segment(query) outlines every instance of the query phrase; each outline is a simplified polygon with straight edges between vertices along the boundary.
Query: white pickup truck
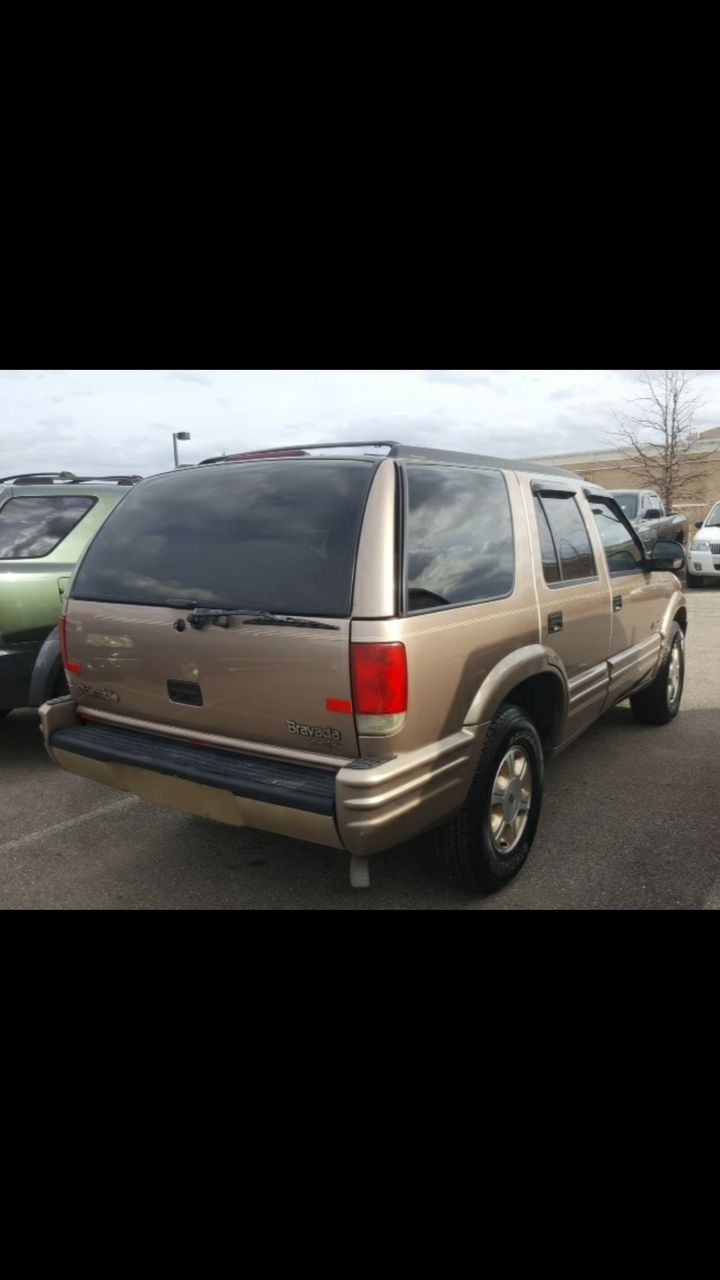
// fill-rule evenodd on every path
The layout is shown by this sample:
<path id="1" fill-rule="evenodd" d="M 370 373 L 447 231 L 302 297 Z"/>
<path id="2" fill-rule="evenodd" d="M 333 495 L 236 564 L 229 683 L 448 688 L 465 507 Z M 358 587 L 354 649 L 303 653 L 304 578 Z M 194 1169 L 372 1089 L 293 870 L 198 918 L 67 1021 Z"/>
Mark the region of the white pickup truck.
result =
<path id="1" fill-rule="evenodd" d="M 674 541 L 687 546 L 689 522 L 686 516 L 679 514 L 667 514 L 663 503 L 656 491 L 635 490 L 612 491 L 614 497 L 637 532 L 648 552 L 660 540 Z"/>

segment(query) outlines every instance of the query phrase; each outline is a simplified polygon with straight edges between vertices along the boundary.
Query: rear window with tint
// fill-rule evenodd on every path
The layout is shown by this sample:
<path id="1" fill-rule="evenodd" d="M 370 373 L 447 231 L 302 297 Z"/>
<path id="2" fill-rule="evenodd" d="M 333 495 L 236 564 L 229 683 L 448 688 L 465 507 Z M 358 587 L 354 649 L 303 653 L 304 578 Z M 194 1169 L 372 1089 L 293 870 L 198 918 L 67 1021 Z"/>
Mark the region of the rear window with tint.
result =
<path id="1" fill-rule="evenodd" d="M 502 474 L 496 471 L 437 465 L 411 465 L 407 467 L 409 505 L 406 535 L 407 563 L 407 608 L 410 613 L 444 606 L 471 603 L 508 595 L 513 588 L 514 576 L 513 529 L 507 488 Z"/>
<path id="2" fill-rule="evenodd" d="M 365 503 L 376 463 L 311 459 L 227 464 L 176 472 L 144 482 L 131 491 L 106 522 L 83 560 L 71 592 L 75 598 L 161 606 L 175 600 L 207 607 L 242 608 L 312 615 L 349 616 L 355 557 Z"/>
<path id="3" fill-rule="evenodd" d="M 535 505 L 539 530 L 543 570 L 545 581 L 550 584 L 561 580 L 560 570 L 557 553 L 546 514 L 538 498 L 536 496 Z"/>
<path id="4" fill-rule="evenodd" d="M 0 559 L 22 559 L 41 558 L 51 553 L 79 522 L 96 501 L 93 497 L 22 497 L 10 499 L 0 510 Z"/>

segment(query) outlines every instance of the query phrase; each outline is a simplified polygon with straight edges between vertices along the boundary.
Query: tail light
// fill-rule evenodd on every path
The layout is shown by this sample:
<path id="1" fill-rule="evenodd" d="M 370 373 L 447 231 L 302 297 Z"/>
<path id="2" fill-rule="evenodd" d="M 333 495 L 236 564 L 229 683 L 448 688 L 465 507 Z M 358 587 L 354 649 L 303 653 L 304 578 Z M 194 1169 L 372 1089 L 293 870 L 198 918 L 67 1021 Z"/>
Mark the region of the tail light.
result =
<path id="1" fill-rule="evenodd" d="M 407 664 L 405 646 L 399 642 L 380 643 L 351 643 L 351 670 L 354 708 L 358 733 L 362 735 L 388 735 L 398 730 L 404 722 L 408 699 Z"/>
<path id="2" fill-rule="evenodd" d="M 81 671 L 81 665 L 77 663 L 70 661 L 68 657 L 66 633 L 66 617 L 64 613 L 60 618 L 59 627 L 59 635 L 62 664 L 65 670 L 73 673 L 77 673 Z"/>

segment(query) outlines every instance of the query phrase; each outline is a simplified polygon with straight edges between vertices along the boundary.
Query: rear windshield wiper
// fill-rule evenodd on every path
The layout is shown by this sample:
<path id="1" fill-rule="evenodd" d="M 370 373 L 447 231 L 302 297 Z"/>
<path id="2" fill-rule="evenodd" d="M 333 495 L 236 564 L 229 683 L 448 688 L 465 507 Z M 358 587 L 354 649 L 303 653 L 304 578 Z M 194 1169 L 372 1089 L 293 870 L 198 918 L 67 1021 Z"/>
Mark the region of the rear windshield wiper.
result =
<path id="1" fill-rule="evenodd" d="M 247 609 L 231 609 L 200 607 L 196 605 L 188 616 L 187 621 L 193 629 L 200 630 L 210 623 L 224 627 L 228 627 L 228 617 L 235 615 L 246 615 L 253 614 L 255 610 Z M 172 604 L 177 605 L 178 601 L 172 601 Z"/>
<path id="2" fill-rule="evenodd" d="M 200 630 L 210 623 L 217 626 L 228 628 L 230 616 L 244 615 L 244 623 L 252 623 L 258 625 L 270 625 L 293 626 L 317 629 L 340 630 L 338 626 L 300 617 L 292 617 L 263 611 L 258 614 L 255 610 L 242 609 L 205 608 L 196 606 L 188 616 L 187 620 L 193 629 Z"/>
<path id="3" fill-rule="evenodd" d="M 275 614 L 265 611 L 256 616 L 245 618 L 243 624 L 292 626 L 305 628 L 335 630 L 341 630 L 337 625 L 325 623 L 302 617 L 293 617 Z"/>

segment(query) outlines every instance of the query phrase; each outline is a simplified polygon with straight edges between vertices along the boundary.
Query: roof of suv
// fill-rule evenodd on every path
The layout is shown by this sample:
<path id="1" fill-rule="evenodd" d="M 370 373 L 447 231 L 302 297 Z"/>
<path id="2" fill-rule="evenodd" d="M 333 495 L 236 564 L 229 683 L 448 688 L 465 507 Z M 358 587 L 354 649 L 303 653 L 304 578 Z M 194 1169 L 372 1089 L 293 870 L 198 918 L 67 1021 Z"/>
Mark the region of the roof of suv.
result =
<path id="1" fill-rule="evenodd" d="M 69 472 L 56 472 L 20 473 L 0 478 L 0 494 L 4 488 L 23 491 L 26 496 L 47 493 L 49 489 L 82 493 L 90 493 L 97 494 L 132 486 L 143 478 L 139 475 L 96 476 L 77 476 Z"/>
<path id="2" fill-rule="evenodd" d="M 142 479 L 142 476 L 133 475 L 113 476 L 76 476 L 73 471 L 23 471 L 11 476 L 0 476 L 0 485 L 7 484 L 14 485 L 54 485 L 103 484 L 131 485 Z"/>
<path id="3" fill-rule="evenodd" d="M 395 441 L 356 441 L 300 445 L 211 457 L 203 460 L 199 465 L 277 458 L 312 456 L 312 451 L 333 451 L 340 455 L 358 456 L 352 452 L 359 449 L 368 450 L 385 450 L 385 457 L 414 461 L 461 463 L 484 466 L 508 470 L 560 476 L 577 479 L 577 474 L 569 470 L 521 460 L 434 449 L 421 446 L 405 445 Z M 378 457 L 377 453 L 365 456 Z"/>

